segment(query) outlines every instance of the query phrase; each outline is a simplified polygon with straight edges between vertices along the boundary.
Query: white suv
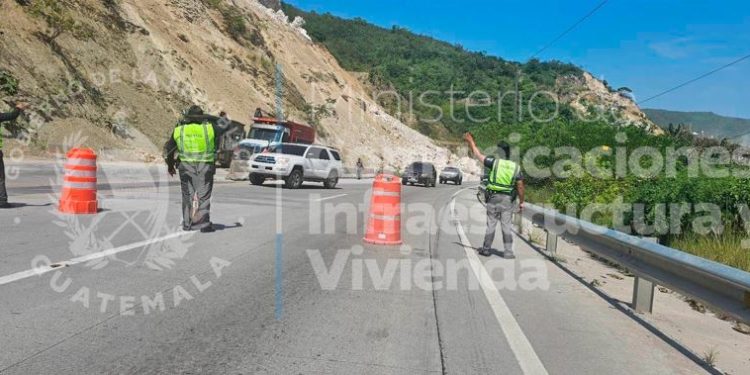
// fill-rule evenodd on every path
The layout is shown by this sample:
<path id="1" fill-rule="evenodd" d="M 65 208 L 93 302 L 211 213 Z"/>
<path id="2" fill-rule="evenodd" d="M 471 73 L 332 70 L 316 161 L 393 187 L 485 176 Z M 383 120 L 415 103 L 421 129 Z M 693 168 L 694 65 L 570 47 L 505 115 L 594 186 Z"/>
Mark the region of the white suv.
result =
<path id="1" fill-rule="evenodd" d="M 282 143 L 271 147 L 268 151 L 253 155 L 250 160 L 250 169 L 249 180 L 254 185 L 261 185 L 267 179 L 283 179 L 286 187 L 292 189 L 296 189 L 300 187 L 303 181 L 323 182 L 324 186 L 330 189 L 335 188 L 342 171 L 342 164 L 340 154 L 337 150 L 328 147 L 317 145 Z"/>

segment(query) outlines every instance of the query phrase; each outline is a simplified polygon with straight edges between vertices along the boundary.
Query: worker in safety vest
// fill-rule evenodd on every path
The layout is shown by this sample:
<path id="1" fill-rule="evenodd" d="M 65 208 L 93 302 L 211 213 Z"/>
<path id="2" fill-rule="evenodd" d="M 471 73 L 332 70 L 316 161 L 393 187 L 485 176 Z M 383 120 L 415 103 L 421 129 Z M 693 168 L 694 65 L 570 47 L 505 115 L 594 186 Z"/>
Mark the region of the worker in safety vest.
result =
<path id="1" fill-rule="evenodd" d="M 210 201 L 213 187 L 215 171 L 216 146 L 223 130 L 216 122 L 216 117 L 205 115 L 199 106 L 191 106 L 174 129 L 164 147 L 165 159 L 169 174 L 173 176 L 179 171 L 182 193 L 183 229 L 187 231 L 196 230 L 206 233 L 215 231 L 210 218 Z M 193 207 L 193 197 L 197 193 L 198 207 Z"/>
<path id="2" fill-rule="evenodd" d="M 496 157 L 483 155 L 477 147 L 471 133 L 466 133 L 464 137 L 475 157 L 481 161 L 485 167 L 490 169 L 489 178 L 487 182 L 486 193 L 487 226 L 483 245 L 478 254 L 485 256 L 490 256 L 498 220 L 500 222 L 504 247 L 503 258 L 514 260 L 512 226 L 512 215 L 515 210 L 515 198 L 518 198 L 519 210 L 523 209 L 525 189 L 522 173 L 519 166 L 515 162 L 508 160 L 510 152 L 510 146 L 503 142 L 498 145 L 500 155 Z"/>
<path id="3" fill-rule="evenodd" d="M 1 133 L 0 136 L 0 209 L 9 208 L 13 207 L 8 203 L 8 199 L 5 182 L 5 171 L 3 149 L 3 141 Z M 6 121 L 14 121 L 29 105 L 26 103 L 17 103 L 13 112 L 5 113 L 0 113 L 0 125 Z"/>

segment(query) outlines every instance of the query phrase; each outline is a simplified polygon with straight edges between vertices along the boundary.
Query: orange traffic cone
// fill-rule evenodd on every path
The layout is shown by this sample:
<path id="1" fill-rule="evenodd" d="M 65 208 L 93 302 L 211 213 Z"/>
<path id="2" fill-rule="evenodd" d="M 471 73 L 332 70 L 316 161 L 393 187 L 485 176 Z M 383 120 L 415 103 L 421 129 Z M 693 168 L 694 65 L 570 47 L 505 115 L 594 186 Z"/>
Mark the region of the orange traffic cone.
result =
<path id="1" fill-rule="evenodd" d="M 398 245 L 402 243 L 401 234 L 401 184 L 397 176 L 380 174 L 374 179 L 368 222 L 364 241 L 371 244 L 388 245 Z"/>
<path id="2" fill-rule="evenodd" d="M 79 149 L 75 148 L 70 150 L 67 154 L 68 161 L 65 165 L 65 173 L 59 207 L 59 212 L 74 214 L 94 214 L 98 212 L 97 191 L 97 174 L 96 155 L 93 150 L 86 148 Z"/>

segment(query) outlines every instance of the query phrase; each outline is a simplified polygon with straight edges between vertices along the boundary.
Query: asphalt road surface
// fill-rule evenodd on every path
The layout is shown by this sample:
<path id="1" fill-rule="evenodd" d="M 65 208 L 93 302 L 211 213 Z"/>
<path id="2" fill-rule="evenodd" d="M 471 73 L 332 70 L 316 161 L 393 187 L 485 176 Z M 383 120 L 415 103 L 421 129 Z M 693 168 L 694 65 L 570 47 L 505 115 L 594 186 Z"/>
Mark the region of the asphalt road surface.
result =
<path id="1" fill-rule="evenodd" d="M 318 184 L 307 184 L 300 190 L 277 189 L 271 184 L 259 187 L 244 182 L 216 184 L 211 215 L 219 230 L 211 234 L 181 232 L 179 186 L 160 176 L 159 168 L 105 167 L 100 175 L 100 214 L 92 216 L 59 215 L 56 211 L 55 169 L 42 164 L 20 165 L 17 177 L 8 182 L 14 208 L 0 211 L 0 374 L 156 373 L 383 374 L 443 373 L 458 374 L 651 374 L 696 373 L 704 371 L 679 351 L 550 262 L 522 240 L 516 239 L 517 260 L 479 257 L 472 247 L 480 245 L 485 221 L 471 186 L 403 187 L 403 248 L 362 244 L 370 181 L 343 181 L 337 189 L 327 191 Z"/>

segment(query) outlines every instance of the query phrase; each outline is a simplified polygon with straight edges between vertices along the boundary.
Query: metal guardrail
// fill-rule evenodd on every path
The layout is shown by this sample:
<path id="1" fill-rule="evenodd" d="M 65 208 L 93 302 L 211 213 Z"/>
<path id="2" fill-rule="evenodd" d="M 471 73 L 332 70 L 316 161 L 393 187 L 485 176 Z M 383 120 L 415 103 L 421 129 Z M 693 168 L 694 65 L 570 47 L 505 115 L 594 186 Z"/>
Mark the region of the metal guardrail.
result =
<path id="1" fill-rule="evenodd" d="M 569 239 L 588 251 L 628 269 L 635 277 L 633 296 L 633 308 L 639 312 L 652 312 L 654 289 L 656 285 L 662 285 L 700 302 L 739 321 L 750 324 L 750 273 L 699 257 L 641 238 L 633 236 L 559 213 L 555 210 L 531 204 L 525 204 L 522 216 L 545 229 L 547 233 L 547 252 L 554 256 L 557 250 L 557 236 Z"/>

